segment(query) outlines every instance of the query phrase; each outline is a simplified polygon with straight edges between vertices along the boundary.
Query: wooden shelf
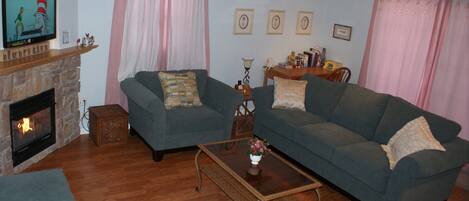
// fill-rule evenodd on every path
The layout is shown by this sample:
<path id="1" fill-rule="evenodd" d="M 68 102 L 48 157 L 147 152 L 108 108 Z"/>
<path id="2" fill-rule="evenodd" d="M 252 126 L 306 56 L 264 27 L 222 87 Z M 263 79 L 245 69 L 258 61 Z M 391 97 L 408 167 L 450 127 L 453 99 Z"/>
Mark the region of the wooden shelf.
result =
<path id="1" fill-rule="evenodd" d="M 23 70 L 35 67 L 41 65 L 53 62 L 64 58 L 83 54 L 88 52 L 98 47 L 98 45 L 94 45 L 87 47 L 72 47 L 64 49 L 54 50 L 50 50 L 49 52 L 32 56 L 26 57 L 11 61 L 4 62 L 0 62 L 0 76 L 10 74 L 14 72 Z"/>

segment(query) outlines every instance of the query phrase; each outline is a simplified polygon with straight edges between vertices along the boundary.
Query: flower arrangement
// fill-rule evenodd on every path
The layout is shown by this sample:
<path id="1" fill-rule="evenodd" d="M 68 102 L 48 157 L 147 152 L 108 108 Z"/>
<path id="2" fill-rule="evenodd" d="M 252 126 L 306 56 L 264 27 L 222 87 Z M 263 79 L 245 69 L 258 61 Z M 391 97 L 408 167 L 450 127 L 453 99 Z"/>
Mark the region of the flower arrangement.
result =
<path id="1" fill-rule="evenodd" d="M 249 143 L 250 147 L 249 152 L 250 155 L 261 156 L 271 151 L 268 148 L 269 144 L 268 143 L 266 140 L 261 140 L 256 137 L 251 139 L 250 138 Z"/>

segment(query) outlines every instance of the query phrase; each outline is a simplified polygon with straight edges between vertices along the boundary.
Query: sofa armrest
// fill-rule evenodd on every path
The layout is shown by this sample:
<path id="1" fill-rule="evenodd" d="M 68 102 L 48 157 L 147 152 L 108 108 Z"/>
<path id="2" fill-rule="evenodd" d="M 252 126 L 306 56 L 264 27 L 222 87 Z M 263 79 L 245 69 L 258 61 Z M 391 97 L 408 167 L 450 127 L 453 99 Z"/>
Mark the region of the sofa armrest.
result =
<path id="1" fill-rule="evenodd" d="M 264 87 L 258 87 L 254 89 L 253 90 L 253 99 L 255 100 L 255 104 L 254 102 L 257 111 L 260 111 L 266 109 L 271 109 L 272 107 L 273 102 L 274 98 L 274 87 L 272 86 L 266 86 Z"/>
<path id="2" fill-rule="evenodd" d="M 459 138 L 457 138 L 450 142 L 443 144 L 446 151 L 426 150 L 421 151 L 410 155 L 400 160 L 393 171 L 393 176 L 405 177 L 412 178 L 421 178 L 430 177 L 444 172 L 450 170 L 464 166 L 465 164 L 469 162 L 469 142 L 466 141 Z"/>
<path id="3" fill-rule="evenodd" d="M 166 134 L 167 116 L 163 101 L 155 94 L 135 79 L 132 77 L 121 82 L 120 85 L 122 90 L 126 95 L 128 99 L 129 109 L 129 123 L 152 148 L 154 150 L 165 150 Z"/>
<path id="4" fill-rule="evenodd" d="M 151 113 L 152 114 L 165 115 L 166 112 L 163 101 L 155 94 L 143 85 L 133 78 L 128 78 L 120 83 L 121 89 L 129 99 L 133 101 L 143 109 Z"/>
<path id="5" fill-rule="evenodd" d="M 443 145 L 447 151 L 443 152 L 434 150 L 424 150 L 405 157 L 398 162 L 395 168 L 391 173 L 385 194 L 386 200 L 398 200 L 402 201 L 425 200 L 447 200 L 454 186 L 454 183 L 463 165 L 469 161 L 469 143 L 459 138 L 457 138 Z"/>
<path id="6" fill-rule="evenodd" d="M 237 105 L 241 104 L 243 99 L 242 94 L 233 88 L 227 85 L 222 82 L 212 78 L 208 76 L 207 81 L 205 94 L 202 100 L 205 105 L 213 109 L 223 115 L 225 119 L 225 136 L 227 140 L 231 134 L 232 125 L 236 107 Z"/>

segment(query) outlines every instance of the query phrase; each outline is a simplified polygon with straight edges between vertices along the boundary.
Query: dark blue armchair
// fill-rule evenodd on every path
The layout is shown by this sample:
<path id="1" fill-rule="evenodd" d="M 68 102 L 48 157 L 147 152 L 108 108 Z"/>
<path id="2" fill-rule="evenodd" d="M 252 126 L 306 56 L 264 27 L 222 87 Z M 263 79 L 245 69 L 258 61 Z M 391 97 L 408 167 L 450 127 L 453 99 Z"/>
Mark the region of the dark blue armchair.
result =
<path id="1" fill-rule="evenodd" d="M 196 73 L 198 89 L 203 106 L 187 108 L 174 108 L 170 110 L 165 109 L 164 104 L 164 97 L 160 81 L 156 72 L 140 72 L 136 74 L 134 78 L 129 78 L 121 82 L 121 88 L 128 98 L 129 120 L 131 128 L 131 132 L 136 132 L 146 143 L 153 150 L 153 159 L 156 161 L 161 161 L 165 150 L 191 146 L 204 143 L 229 139 L 231 134 L 233 119 L 236 105 L 241 103 L 242 99 L 242 95 L 231 87 L 223 83 L 208 76 L 206 70 L 190 70 Z"/>

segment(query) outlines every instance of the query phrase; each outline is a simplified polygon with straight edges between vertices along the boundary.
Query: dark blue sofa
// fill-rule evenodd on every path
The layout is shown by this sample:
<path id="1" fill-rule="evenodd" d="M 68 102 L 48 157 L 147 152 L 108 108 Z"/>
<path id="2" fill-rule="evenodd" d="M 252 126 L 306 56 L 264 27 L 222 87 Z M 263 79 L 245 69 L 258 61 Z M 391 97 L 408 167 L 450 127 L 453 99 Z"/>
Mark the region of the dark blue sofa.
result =
<path id="1" fill-rule="evenodd" d="M 414 200 L 436 201 L 446 200 L 449 196 L 462 166 L 469 161 L 469 143 L 457 137 L 461 127 L 455 122 L 422 110 L 400 98 L 385 94 L 380 94 L 353 84 L 334 83 L 311 75 L 305 75 L 304 79 L 308 81 L 305 100 L 306 112 L 295 110 L 286 110 L 272 109 L 274 86 L 261 87 L 253 90 L 256 108 L 254 134 L 268 140 L 273 146 L 316 173 L 357 198 L 363 200 L 375 201 L 380 200 L 392 201 L 397 200 L 416 201 Z M 412 154 L 400 160 L 394 170 L 390 170 L 388 160 L 379 144 L 386 144 L 393 134 L 408 122 L 420 116 L 424 116 L 428 122 L 435 137 L 446 148 L 446 152 L 426 150 Z"/>

